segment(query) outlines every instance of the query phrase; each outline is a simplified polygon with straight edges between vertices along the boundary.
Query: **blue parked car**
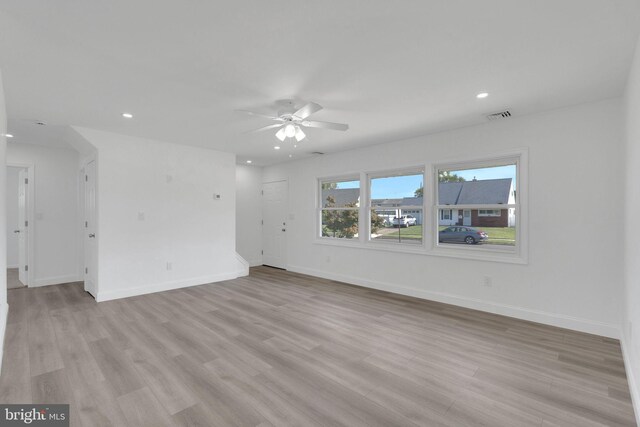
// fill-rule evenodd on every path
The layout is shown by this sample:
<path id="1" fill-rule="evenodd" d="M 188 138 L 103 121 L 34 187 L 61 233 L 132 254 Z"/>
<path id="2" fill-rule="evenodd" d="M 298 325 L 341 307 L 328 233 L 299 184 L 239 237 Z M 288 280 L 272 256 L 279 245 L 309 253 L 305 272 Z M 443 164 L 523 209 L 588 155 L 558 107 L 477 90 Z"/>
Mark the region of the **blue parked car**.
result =
<path id="1" fill-rule="evenodd" d="M 475 229 L 475 228 L 464 226 L 451 226 L 439 231 L 439 242 L 446 243 L 459 243 L 474 244 L 486 241 L 488 239 L 488 235 L 484 231 Z"/>

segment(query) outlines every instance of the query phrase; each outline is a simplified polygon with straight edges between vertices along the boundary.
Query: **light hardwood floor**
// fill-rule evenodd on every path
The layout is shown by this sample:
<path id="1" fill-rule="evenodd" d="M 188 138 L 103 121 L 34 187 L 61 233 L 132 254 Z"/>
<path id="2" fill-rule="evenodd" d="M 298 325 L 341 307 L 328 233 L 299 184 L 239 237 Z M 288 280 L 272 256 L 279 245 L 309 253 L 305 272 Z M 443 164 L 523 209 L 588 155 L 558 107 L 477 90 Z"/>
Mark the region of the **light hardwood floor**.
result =
<path id="1" fill-rule="evenodd" d="M 96 304 L 79 283 L 9 291 L 10 307 L 0 395 L 1 403 L 71 403 L 72 426 L 355 426 L 568 426 L 635 425 L 619 343 L 614 340 L 262 267 L 253 269 L 247 278 Z"/>

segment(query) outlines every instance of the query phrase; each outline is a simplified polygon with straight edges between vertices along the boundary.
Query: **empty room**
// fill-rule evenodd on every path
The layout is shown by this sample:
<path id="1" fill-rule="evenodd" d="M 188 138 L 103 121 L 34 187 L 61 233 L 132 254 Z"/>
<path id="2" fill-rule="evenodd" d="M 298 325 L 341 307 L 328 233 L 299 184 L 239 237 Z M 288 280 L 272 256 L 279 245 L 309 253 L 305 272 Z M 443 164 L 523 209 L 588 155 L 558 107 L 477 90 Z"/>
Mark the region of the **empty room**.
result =
<path id="1" fill-rule="evenodd" d="M 344 1 L 340 2 L 246 1 L 229 2 L 0 0 L 0 271 L 0 426 L 385 426 L 640 426 L 640 248 L 634 226 L 640 207 L 640 0 Z"/>

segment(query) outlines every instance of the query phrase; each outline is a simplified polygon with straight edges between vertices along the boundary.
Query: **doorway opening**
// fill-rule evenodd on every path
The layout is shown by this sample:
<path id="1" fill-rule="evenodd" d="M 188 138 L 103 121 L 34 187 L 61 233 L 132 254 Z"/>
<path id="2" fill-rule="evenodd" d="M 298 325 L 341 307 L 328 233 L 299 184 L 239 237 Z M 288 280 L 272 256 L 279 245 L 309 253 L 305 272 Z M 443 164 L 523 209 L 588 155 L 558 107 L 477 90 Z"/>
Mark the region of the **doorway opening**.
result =
<path id="1" fill-rule="evenodd" d="M 7 289 L 14 289 L 30 286 L 30 270 L 34 268 L 30 263 L 30 253 L 32 246 L 32 235 L 31 228 L 33 223 L 31 213 L 33 205 L 31 188 L 33 184 L 32 169 L 31 165 L 8 164 L 6 170 L 6 184 L 7 228 L 6 232 L 7 248 Z"/>

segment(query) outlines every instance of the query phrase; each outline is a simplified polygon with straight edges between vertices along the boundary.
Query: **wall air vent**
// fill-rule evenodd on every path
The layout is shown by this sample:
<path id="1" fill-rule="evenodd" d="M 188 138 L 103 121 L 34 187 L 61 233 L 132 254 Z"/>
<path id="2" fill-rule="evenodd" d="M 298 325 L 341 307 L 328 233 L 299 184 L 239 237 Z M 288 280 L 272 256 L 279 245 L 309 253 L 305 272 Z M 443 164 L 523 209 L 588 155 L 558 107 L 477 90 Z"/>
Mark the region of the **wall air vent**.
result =
<path id="1" fill-rule="evenodd" d="M 487 118 L 491 121 L 502 119 L 510 118 L 512 116 L 509 110 L 505 110 L 505 111 L 495 113 L 487 115 Z"/>

